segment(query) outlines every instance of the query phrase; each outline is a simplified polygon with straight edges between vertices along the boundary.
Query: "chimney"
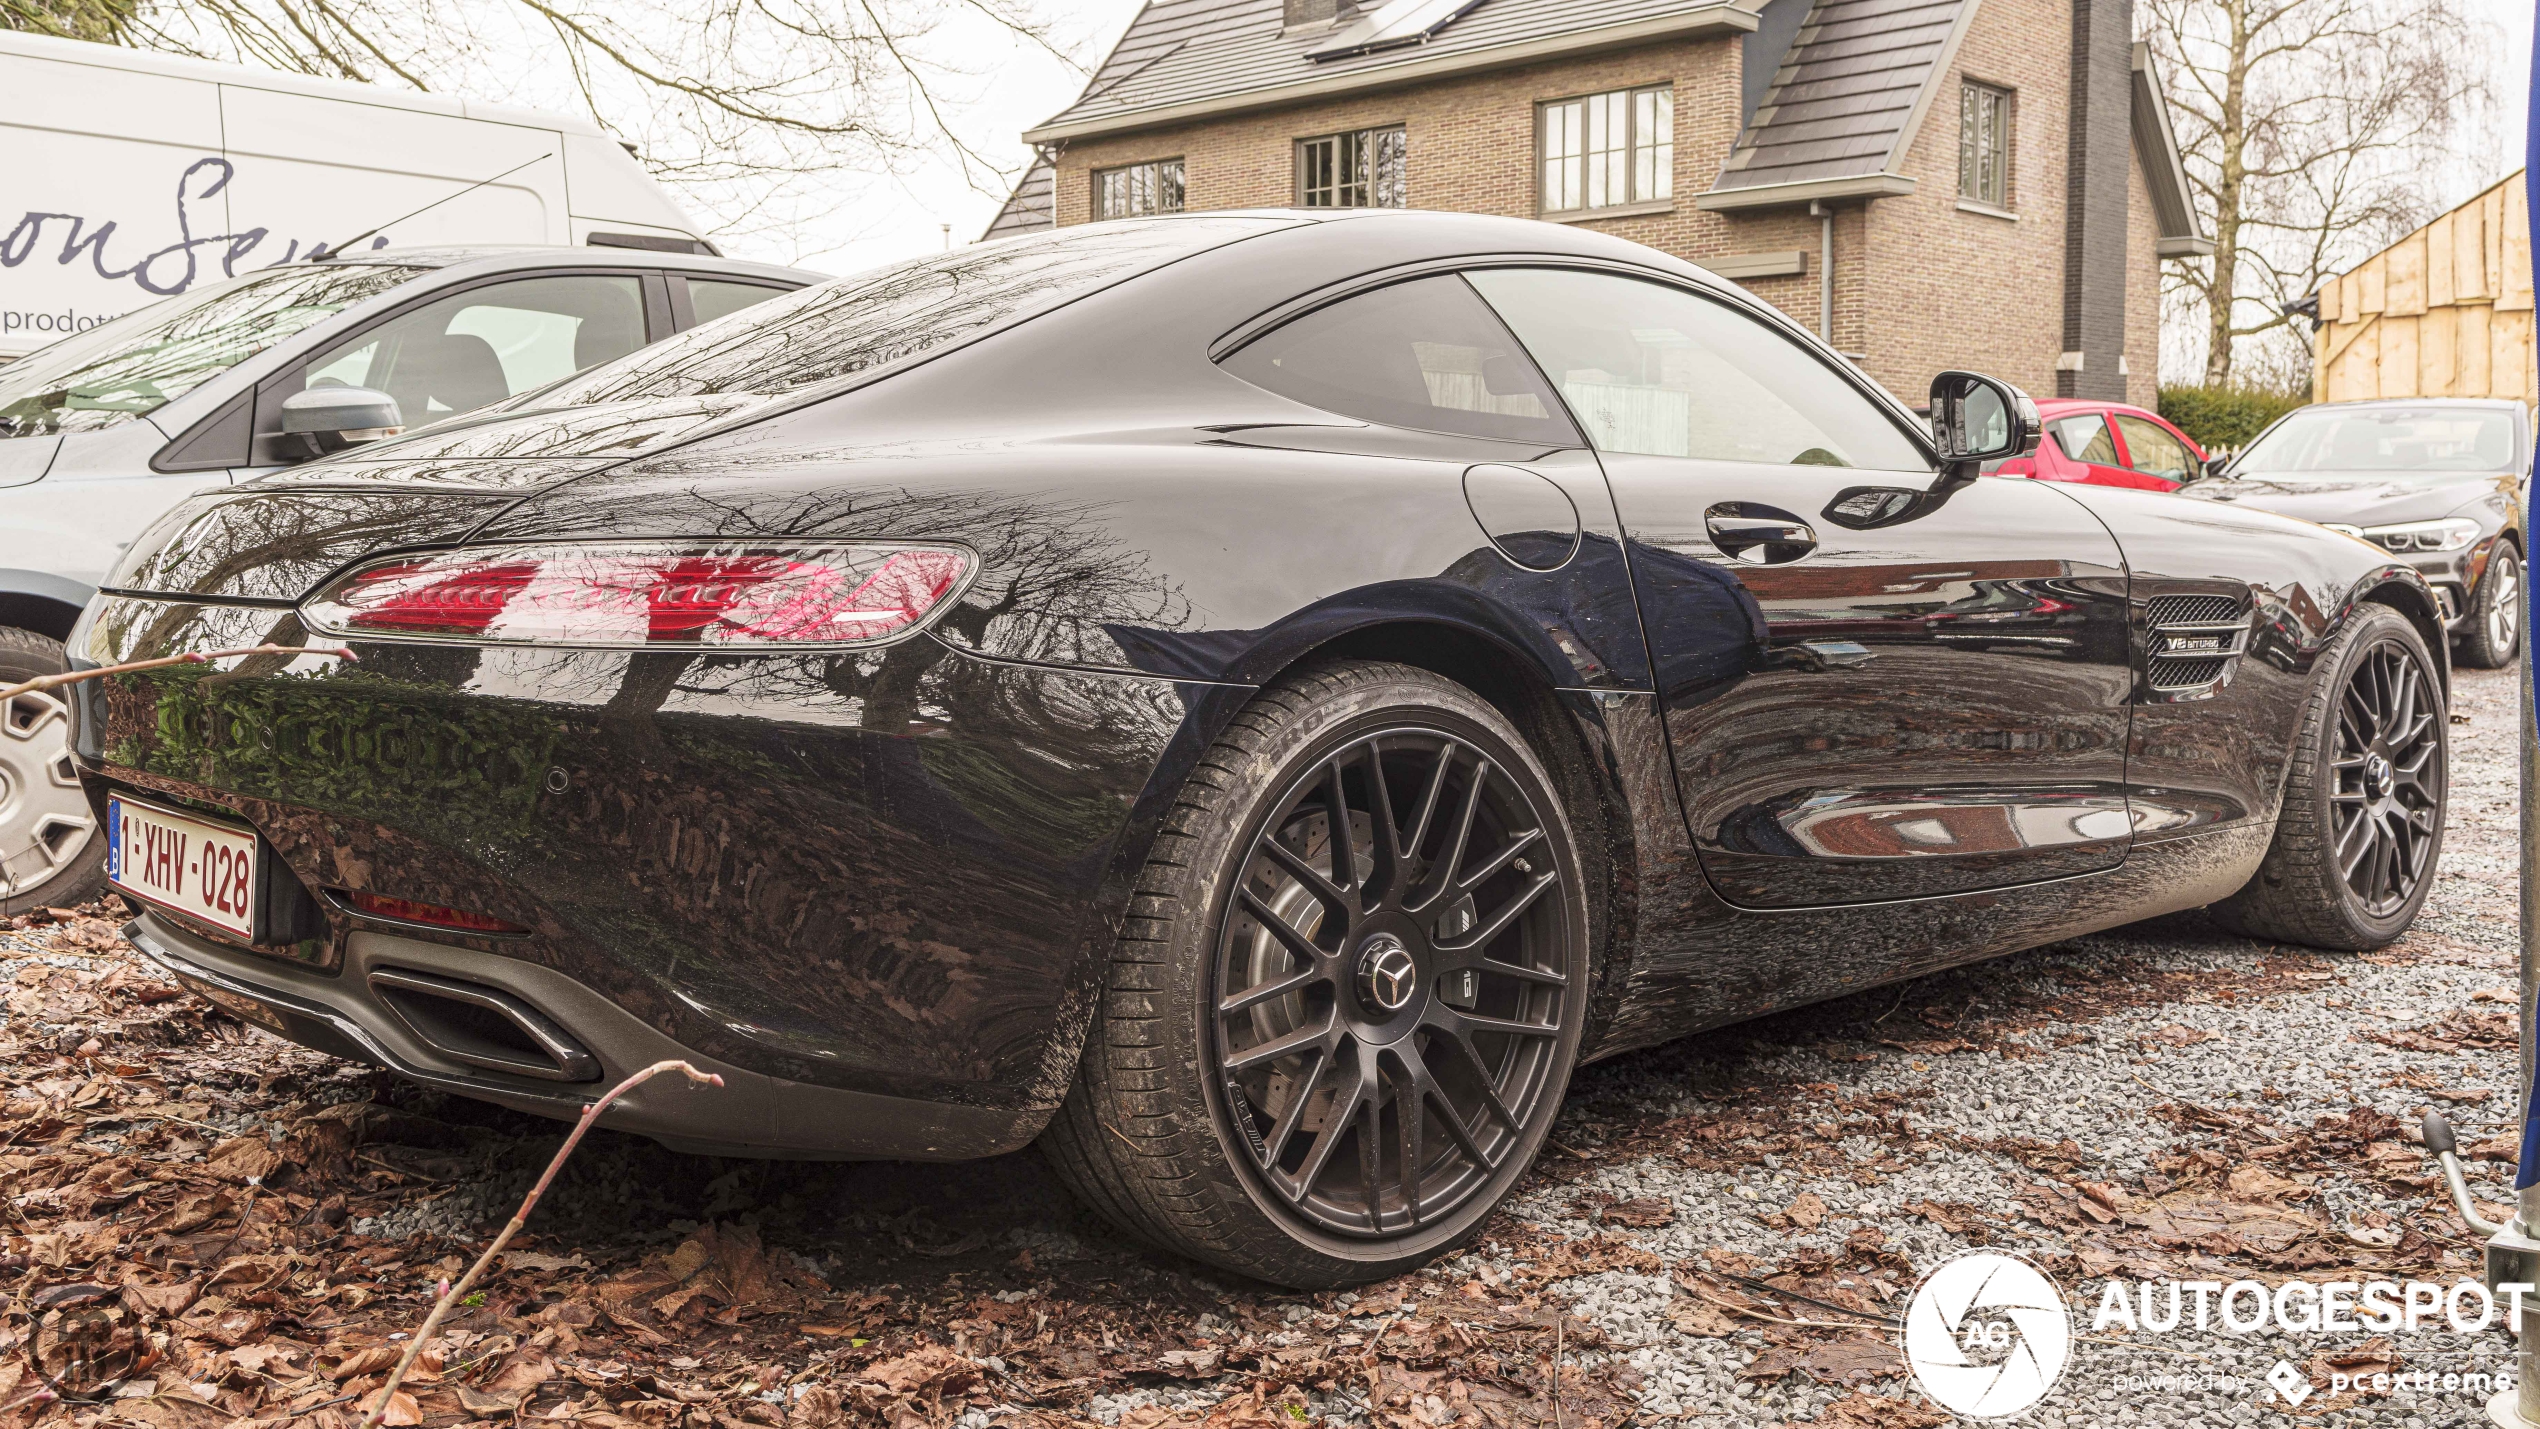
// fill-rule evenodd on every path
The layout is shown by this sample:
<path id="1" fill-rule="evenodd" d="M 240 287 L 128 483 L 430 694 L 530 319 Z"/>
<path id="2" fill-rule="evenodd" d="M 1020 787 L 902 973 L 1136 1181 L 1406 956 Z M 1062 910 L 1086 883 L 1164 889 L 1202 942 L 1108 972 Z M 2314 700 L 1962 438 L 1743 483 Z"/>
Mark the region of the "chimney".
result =
<path id="1" fill-rule="evenodd" d="M 2131 102 L 2131 0 L 2074 0 L 2062 353 L 2057 364 L 2056 396 L 2122 401 L 2126 394 L 2125 374 L 2119 370 L 2124 350 Z"/>

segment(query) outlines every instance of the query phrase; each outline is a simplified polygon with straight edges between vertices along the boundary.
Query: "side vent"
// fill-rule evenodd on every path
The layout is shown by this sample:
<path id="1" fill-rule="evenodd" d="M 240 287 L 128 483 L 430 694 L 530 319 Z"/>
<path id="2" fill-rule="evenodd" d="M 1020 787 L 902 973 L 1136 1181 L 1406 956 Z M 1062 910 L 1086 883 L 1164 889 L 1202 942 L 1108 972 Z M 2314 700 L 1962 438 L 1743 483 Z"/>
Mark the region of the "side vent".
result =
<path id="1" fill-rule="evenodd" d="M 513 995 L 486 986 L 404 969 L 378 968 L 369 974 L 370 988 L 427 1046 L 462 1064 L 509 1075 L 555 1082 L 587 1082 L 600 1076 L 599 1061 L 548 1018 Z"/>
<path id="2" fill-rule="evenodd" d="M 2240 597 L 2215 594 L 2159 596 L 2146 604 L 2145 682 L 2151 699 L 2167 701 L 2204 698 L 2228 684 L 2248 646 L 2250 635 L 2247 603 Z"/>

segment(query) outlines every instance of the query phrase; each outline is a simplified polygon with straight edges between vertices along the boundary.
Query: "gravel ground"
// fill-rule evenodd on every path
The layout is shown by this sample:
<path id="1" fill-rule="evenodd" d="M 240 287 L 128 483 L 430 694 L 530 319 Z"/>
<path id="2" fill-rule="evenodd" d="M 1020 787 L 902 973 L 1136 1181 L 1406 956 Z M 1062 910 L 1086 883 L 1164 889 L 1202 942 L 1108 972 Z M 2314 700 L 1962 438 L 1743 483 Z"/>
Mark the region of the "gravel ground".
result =
<path id="1" fill-rule="evenodd" d="M 1580 1385 L 1563 1428 L 1670 1419 L 1701 1426 L 1815 1422 L 1908 1429 L 1938 1424 L 1893 1355 L 1837 1373 L 1765 1360 L 1864 1335 L 1771 1323 L 1823 1314 L 1856 1324 L 1899 1313 L 1922 1272 L 1980 1244 L 2032 1256 L 2070 1291 L 2083 1335 L 2105 1275 L 2332 1280 L 2380 1259 L 2433 1280 L 2475 1279 L 2477 1262 L 2399 1129 L 2442 1093 L 2467 1145 L 2511 1130 L 2516 1059 L 2509 1038 L 2456 1036 L 2460 1017 L 2510 1016 L 2518 941 L 2514 673 L 2462 672 L 2456 685 L 2451 815 L 2440 883 L 2410 938 L 2369 958 L 2254 945 L 2183 914 L 1618 1057 L 1580 1073 L 1546 1159 L 1468 1253 L 1358 1296 L 1283 1296 L 1138 1250 L 1073 1207 L 1031 1153 L 973 1165 L 810 1166 L 679 1157 L 636 1139 L 596 1132 L 539 1212 L 538 1245 L 607 1264 L 652 1263 L 706 1226 L 740 1224 L 827 1278 L 830 1305 L 896 1300 L 896 1345 L 946 1342 L 1002 1384 L 1013 1349 L 982 1355 L 989 1305 L 1040 1304 L 1094 1326 L 1105 1357 L 1133 1331 L 1160 1345 L 1255 1347 L 1256 1376 L 1053 1369 L 1026 1411 L 979 1392 L 931 1423 L 985 1429 L 1021 1412 L 1041 1422 L 1262 1424 L 1259 1389 L 1300 1356 L 1365 1345 L 1370 1387 L 1383 1337 L 1487 1309 L 1536 1356 L 1423 1361 L 1507 1386 L 1560 1361 Z M 366 1099 L 467 1135 L 440 1161 L 379 1147 L 344 1227 L 354 1237 L 464 1248 L 507 1214 L 556 1141 L 553 1125 L 425 1093 L 194 1010 L 156 1033 L 166 1093 L 206 1132 L 287 1136 L 317 1109 Z M 2012 1424 L 2242 1425 L 2284 1414 L 2263 1377 L 2280 1360 L 2312 1368 L 2366 1339 L 2196 1333 L 2128 1337 L 2115 1330 L 2080 1343 L 2056 1392 Z M 2299 1264 L 2236 1239 L 2158 1240 L 2143 1220 L 2179 1196 L 2219 1194 L 2226 1175 L 2237 1207 L 2271 1201 L 2308 1220 L 2303 1245 L 2343 1255 Z M 1287 1382 L 1284 1419 L 1441 1426 L 1463 1415 L 1419 1383 L 1370 1414 L 1367 1388 L 1320 1360 Z M 0 986 L 48 966 L 99 979 L 133 961 L 90 921 L 0 934 Z M 2370 1400 L 2309 1398 L 2305 1422 L 2415 1429 L 2484 1423 L 2476 1395 L 2406 1390 Z M 49 1013 L 0 1022 L 0 1044 L 19 1095 L 80 1086 L 60 1069 L 87 1033 Z M 2491 1372 L 2510 1361 L 2508 1340 L 2429 1329 L 2396 1337 L 2397 1368 Z M 106 1118 L 75 1144 L 86 1152 L 204 1162 L 133 1121 Z M 790 1331 L 730 1346 L 804 1382 L 841 1351 Z M 232 1073 L 167 1075 L 173 1058 L 206 1056 Z M 2502 1199 L 2510 1165 L 2480 1162 L 2482 1190 Z M 1814 1300 L 1759 1299 L 1765 1277 Z M 1224 1416 L 1249 1392 L 1255 1420 Z M 705 1429 L 744 1429 L 719 1408 Z M 1549 1422 L 1491 1412 L 1493 1426 Z"/>

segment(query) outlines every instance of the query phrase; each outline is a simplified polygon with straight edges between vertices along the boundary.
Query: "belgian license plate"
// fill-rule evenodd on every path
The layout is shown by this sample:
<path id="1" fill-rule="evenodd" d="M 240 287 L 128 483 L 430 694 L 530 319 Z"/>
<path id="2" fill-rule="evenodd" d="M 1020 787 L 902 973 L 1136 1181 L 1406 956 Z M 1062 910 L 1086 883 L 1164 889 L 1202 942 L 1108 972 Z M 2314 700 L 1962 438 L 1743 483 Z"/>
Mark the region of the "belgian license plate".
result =
<path id="1" fill-rule="evenodd" d="M 107 873 L 110 883 L 119 890 L 254 940 L 254 914 L 258 895 L 257 840 L 254 835 L 118 796 L 108 797 Z"/>

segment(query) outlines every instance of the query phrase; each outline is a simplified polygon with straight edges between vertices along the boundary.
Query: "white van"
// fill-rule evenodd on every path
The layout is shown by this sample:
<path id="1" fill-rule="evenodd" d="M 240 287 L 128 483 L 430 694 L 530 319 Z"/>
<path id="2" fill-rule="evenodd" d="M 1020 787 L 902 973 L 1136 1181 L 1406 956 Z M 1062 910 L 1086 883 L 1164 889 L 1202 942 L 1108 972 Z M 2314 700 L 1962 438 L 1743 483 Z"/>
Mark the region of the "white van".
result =
<path id="1" fill-rule="evenodd" d="M 464 243 L 596 246 L 714 255 L 689 218 L 619 142 L 579 118 L 151 54 L 125 48 L 0 32 L 0 255 L 0 362 L 190 288 L 329 251 Z"/>

